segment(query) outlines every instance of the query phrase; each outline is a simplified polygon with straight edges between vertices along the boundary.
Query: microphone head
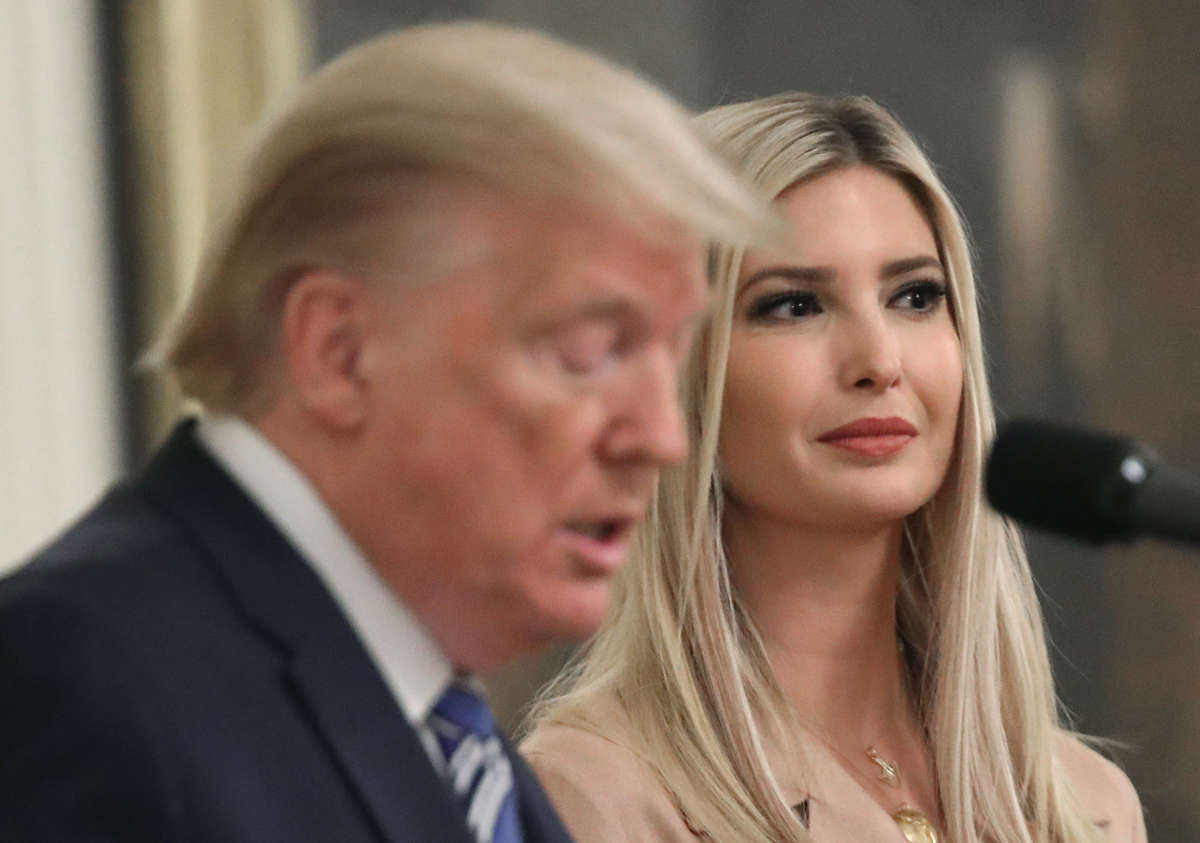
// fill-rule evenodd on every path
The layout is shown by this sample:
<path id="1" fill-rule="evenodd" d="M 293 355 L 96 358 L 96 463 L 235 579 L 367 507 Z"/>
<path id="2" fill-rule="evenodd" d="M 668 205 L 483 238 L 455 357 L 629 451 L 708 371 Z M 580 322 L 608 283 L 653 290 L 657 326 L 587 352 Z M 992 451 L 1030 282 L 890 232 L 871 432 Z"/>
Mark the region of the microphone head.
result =
<path id="1" fill-rule="evenodd" d="M 989 501 L 999 511 L 1023 523 L 1093 542 L 1131 538 L 1134 532 L 1133 494 L 1154 467 L 1154 454 L 1133 439 L 1090 432 L 1042 421 L 1016 420 L 1004 426 L 998 434 L 986 467 L 986 490 Z"/>

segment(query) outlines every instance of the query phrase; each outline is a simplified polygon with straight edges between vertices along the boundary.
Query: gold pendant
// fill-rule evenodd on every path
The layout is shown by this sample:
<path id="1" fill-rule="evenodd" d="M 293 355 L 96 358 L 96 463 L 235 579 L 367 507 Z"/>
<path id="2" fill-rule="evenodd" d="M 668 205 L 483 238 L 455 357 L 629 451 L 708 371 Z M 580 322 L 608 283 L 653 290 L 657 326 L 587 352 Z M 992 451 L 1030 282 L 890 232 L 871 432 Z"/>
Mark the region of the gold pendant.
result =
<path id="1" fill-rule="evenodd" d="M 874 746 L 869 746 L 865 751 L 866 755 L 880 768 L 878 779 L 888 786 L 894 788 L 898 788 L 901 786 L 900 773 L 898 765 L 882 757 L 877 751 Z"/>
<path id="2" fill-rule="evenodd" d="M 935 827 L 922 812 L 909 806 L 902 806 L 891 815 L 893 819 L 909 843 L 938 843 L 938 837 Z"/>

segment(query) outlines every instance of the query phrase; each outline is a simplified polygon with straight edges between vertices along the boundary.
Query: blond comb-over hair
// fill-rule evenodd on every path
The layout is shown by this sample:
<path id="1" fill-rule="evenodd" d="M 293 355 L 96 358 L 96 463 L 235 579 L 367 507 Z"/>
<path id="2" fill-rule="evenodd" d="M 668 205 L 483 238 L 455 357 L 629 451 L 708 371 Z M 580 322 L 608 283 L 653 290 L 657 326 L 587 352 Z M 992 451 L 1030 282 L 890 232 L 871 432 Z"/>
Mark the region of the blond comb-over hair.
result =
<path id="1" fill-rule="evenodd" d="M 772 223 L 767 210 L 706 144 L 690 122 L 690 114 L 649 83 L 595 55 L 534 32 L 484 22 L 459 22 L 406 28 L 359 45 L 311 76 L 253 135 L 238 178 L 201 257 L 189 299 L 151 359 L 176 375 L 184 393 L 211 409 L 247 413 L 269 397 L 272 353 L 278 341 L 277 313 L 290 279 L 309 267 L 327 267 L 369 276 L 386 248 L 394 264 L 404 264 L 403 250 L 453 249 L 453 234 L 441 227 L 427 187 L 441 179 L 470 179 L 502 191 L 556 195 L 600 205 L 625 219 L 665 221 L 703 237 L 761 239 Z"/>

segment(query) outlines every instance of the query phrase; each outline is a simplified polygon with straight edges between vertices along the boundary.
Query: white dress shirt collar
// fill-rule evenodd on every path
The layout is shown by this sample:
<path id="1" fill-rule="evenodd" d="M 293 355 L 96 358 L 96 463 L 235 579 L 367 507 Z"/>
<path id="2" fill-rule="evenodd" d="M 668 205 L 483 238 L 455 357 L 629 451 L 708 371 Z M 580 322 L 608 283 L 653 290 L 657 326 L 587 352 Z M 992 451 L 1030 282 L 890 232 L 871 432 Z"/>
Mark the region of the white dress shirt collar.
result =
<path id="1" fill-rule="evenodd" d="M 410 723 L 423 726 L 434 704 L 454 677 L 453 667 L 424 626 L 391 591 L 361 553 L 305 476 L 253 426 L 234 415 L 201 416 L 196 427 L 197 439 L 239 485 L 310 564 L 346 615 Z"/>

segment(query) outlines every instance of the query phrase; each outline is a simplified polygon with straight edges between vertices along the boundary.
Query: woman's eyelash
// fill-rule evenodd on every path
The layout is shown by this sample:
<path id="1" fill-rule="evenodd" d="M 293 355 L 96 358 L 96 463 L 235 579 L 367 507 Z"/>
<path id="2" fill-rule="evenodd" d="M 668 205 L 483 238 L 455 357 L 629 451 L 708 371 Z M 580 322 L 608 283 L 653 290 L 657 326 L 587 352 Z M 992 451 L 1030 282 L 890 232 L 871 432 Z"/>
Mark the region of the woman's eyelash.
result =
<path id="1" fill-rule="evenodd" d="M 948 286 L 945 282 L 932 280 L 923 280 L 907 284 L 894 294 L 891 301 L 896 302 L 906 300 L 912 303 L 910 309 L 920 311 L 928 311 L 937 308 L 949 293 Z"/>
<path id="2" fill-rule="evenodd" d="M 825 309 L 818 295 L 814 291 L 800 290 L 788 290 L 767 295 L 753 303 L 748 313 L 750 319 L 760 321 L 783 321 L 800 319 L 822 313 Z M 887 300 L 890 306 L 902 305 L 901 309 L 911 310 L 920 313 L 935 311 L 949 294 L 948 285 L 943 281 L 930 279 L 910 282 L 899 289 Z"/>

